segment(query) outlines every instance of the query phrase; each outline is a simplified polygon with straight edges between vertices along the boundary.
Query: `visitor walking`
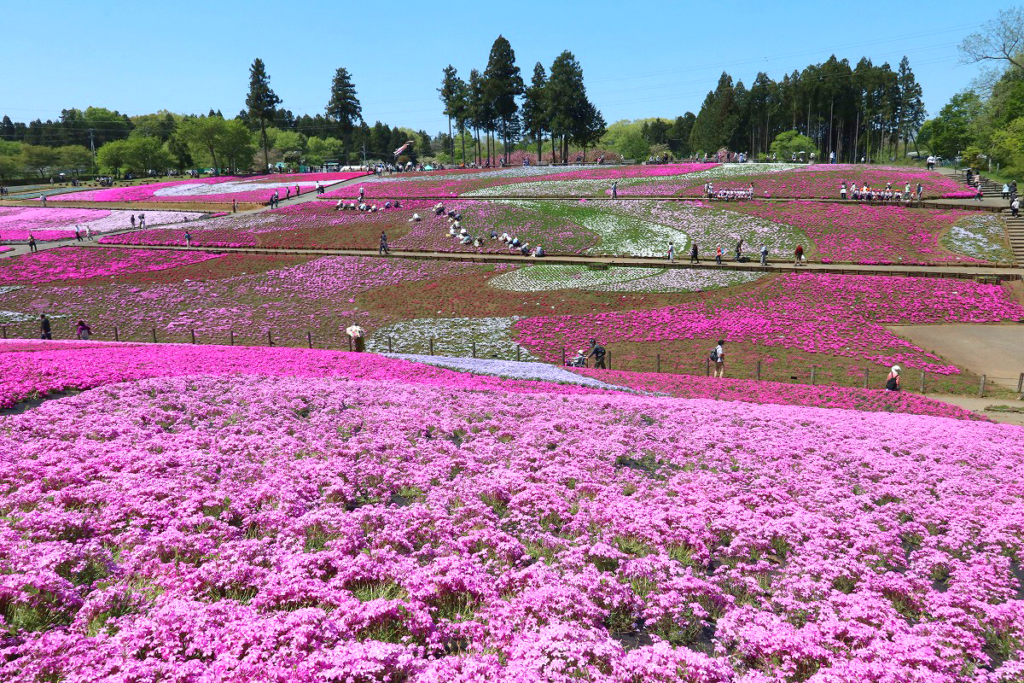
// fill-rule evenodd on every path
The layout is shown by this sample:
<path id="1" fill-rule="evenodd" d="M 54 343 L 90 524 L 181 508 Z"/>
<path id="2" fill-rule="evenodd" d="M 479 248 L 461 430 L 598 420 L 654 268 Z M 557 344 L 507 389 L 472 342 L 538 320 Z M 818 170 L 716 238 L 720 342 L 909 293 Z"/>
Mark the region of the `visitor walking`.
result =
<path id="1" fill-rule="evenodd" d="M 79 320 L 76 327 L 76 337 L 81 340 L 88 340 L 91 335 L 91 327 L 84 322 L 83 320 Z"/>
<path id="2" fill-rule="evenodd" d="M 1009 199 L 1010 191 L 1010 187 L 1008 183 L 1004 183 L 1001 190 L 1003 199 Z"/>
<path id="3" fill-rule="evenodd" d="M 346 329 L 345 332 L 350 338 L 352 344 L 351 349 L 356 352 L 365 352 L 365 334 L 363 328 L 357 324 L 354 324 Z"/>
<path id="4" fill-rule="evenodd" d="M 736 243 L 735 252 L 735 260 L 737 263 L 741 262 L 741 254 L 743 242 L 742 238 Z"/>
<path id="5" fill-rule="evenodd" d="M 800 266 L 804 258 L 804 250 L 802 245 L 798 245 L 795 250 L 795 265 Z"/>
<path id="6" fill-rule="evenodd" d="M 695 263 L 700 264 L 699 258 L 698 245 L 695 241 L 691 246 L 690 253 L 690 263 L 693 264 Z"/>
<path id="7" fill-rule="evenodd" d="M 1020 198 L 1014 198 L 1010 205 L 1012 217 L 1016 218 L 1018 216 L 1020 205 Z"/>
<path id="8" fill-rule="evenodd" d="M 847 199 L 847 186 L 845 182 L 843 182 L 841 186 L 840 193 L 840 197 L 843 201 Z"/>
<path id="9" fill-rule="evenodd" d="M 233 199 L 232 202 L 232 213 L 237 213 L 237 199 Z"/>
<path id="10" fill-rule="evenodd" d="M 130 219 L 130 223 L 133 230 L 136 226 L 136 219 L 134 214 L 131 214 Z"/>
<path id="11" fill-rule="evenodd" d="M 591 350 L 587 357 L 588 359 L 592 356 L 595 360 L 594 369 L 606 369 L 605 364 L 605 359 L 606 351 L 603 346 L 599 345 L 595 339 L 591 339 L 590 342 Z"/>
<path id="12" fill-rule="evenodd" d="M 75 226 L 74 234 L 76 241 L 82 241 L 82 238 L 80 230 L 78 225 Z"/>
<path id="13" fill-rule="evenodd" d="M 760 251 L 760 266 L 767 266 L 767 258 L 769 251 L 766 245 L 763 245 Z"/>
<path id="14" fill-rule="evenodd" d="M 886 379 L 885 390 L 888 391 L 901 391 L 901 380 L 900 376 L 901 370 L 900 366 L 894 365 L 891 370 Z"/>
<path id="15" fill-rule="evenodd" d="M 38 252 L 38 248 L 37 243 L 33 235 L 30 234 L 29 238 L 28 243 L 30 249 L 30 253 Z"/>
<path id="16" fill-rule="evenodd" d="M 714 377 L 717 378 L 724 378 L 725 362 L 724 340 L 719 339 L 717 345 L 711 352 L 710 359 L 715 364 Z"/>
<path id="17" fill-rule="evenodd" d="M 145 215 L 144 213 L 140 213 L 139 218 L 139 227 L 141 228 L 145 228 Z"/>
<path id="18" fill-rule="evenodd" d="M 360 185 L 359 190 L 359 195 L 358 199 L 360 203 L 362 203 L 364 198 L 365 192 L 364 187 Z"/>
<path id="19" fill-rule="evenodd" d="M 94 241 L 94 238 L 91 226 L 86 225 L 86 239 L 89 241 Z"/>
<path id="20" fill-rule="evenodd" d="M 380 235 L 379 246 L 379 254 L 389 254 L 387 238 L 386 234 L 383 230 Z"/>
<path id="21" fill-rule="evenodd" d="M 716 255 L 715 259 L 717 265 L 722 265 L 722 259 L 723 253 L 721 247 L 717 247 Z"/>
<path id="22" fill-rule="evenodd" d="M 674 264 L 675 251 L 674 250 L 674 244 L 670 242 L 668 246 L 668 260 Z"/>
<path id="23" fill-rule="evenodd" d="M 52 340 L 51 323 L 46 314 L 41 314 L 40 319 L 40 330 L 41 334 L 40 338 L 46 340 Z"/>
<path id="24" fill-rule="evenodd" d="M 617 199 L 617 181 L 612 182 L 612 197 L 613 199 Z"/>
<path id="25" fill-rule="evenodd" d="M 190 233 L 191 232 L 186 231 L 184 236 L 187 249 L 188 247 L 189 249 L 192 245 L 192 237 Z"/>
<path id="26" fill-rule="evenodd" d="M 920 203 L 922 198 L 923 192 L 923 185 L 919 182 L 916 186 L 916 194 L 918 203 Z"/>

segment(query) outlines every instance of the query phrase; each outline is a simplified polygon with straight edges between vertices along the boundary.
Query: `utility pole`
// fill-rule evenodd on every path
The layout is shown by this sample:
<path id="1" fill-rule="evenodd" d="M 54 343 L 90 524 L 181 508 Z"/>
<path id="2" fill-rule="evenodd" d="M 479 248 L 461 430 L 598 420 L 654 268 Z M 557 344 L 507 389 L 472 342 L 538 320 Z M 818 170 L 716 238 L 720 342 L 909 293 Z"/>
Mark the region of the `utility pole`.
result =
<path id="1" fill-rule="evenodd" d="M 88 131 L 91 151 L 92 153 L 94 164 L 95 166 L 96 157 L 96 153 L 94 141 L 94 129 L 89 129 Z"/>
<path id="2" fill-rule="evenodd" d="M 362 148 L 363 165 L 365 168 L 366 164 L 366 147 L 363 143 Z"/>

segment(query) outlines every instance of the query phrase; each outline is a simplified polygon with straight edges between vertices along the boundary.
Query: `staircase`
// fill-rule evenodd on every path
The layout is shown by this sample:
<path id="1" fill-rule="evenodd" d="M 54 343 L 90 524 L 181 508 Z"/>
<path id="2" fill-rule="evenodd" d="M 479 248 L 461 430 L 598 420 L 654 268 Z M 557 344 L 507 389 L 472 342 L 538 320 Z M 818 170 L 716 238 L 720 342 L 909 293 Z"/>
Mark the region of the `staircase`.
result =
<path id="1" fill-rule="evenodd" d="M 979 174 L 972 177 L 972 182 L 976 183 L 979 176 L 982 182 L 983 198 L 989 198 L 1000 199 L 1002 195 L 1002 184 L 990 180 Z M 967 187 L 966 176 L 963 171 L 954 172 L 950 171 L 951 175 L 960 183 Z M 974 189 L 973 184 L 970 189 Z M 1017 191 L 1020 192 L 1020 187 Z"/>
<path id="2" fill-rule="evenodd" d="M 1011 248 L 1013 252 L 1015 261 L 1018 266 L 1024 266 L 1024 215 L 1015 218 L 1006 213 L 1004 216 Z"/>

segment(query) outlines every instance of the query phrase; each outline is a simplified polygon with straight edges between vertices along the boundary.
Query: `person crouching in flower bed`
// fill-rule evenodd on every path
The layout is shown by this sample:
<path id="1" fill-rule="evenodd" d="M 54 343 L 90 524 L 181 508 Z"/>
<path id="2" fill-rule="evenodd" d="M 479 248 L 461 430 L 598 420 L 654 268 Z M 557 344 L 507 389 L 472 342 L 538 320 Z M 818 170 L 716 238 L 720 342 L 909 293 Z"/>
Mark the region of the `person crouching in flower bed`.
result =
<path id="1" fill-rule="evenodd" d="M 365 352 L 365 334 L 363 328 L 358 325 L 353 325 L 344 330 L 352 342 L 352 350 L 356 352 Z"/>
<path id="2" fill-rule="evenodd" d="M 897 392 L 901 390 L 901 377 L 900 379 L 901 369 L 899 365 L 893 365 L 887 377 L 885 387 L 885 391 L 893 391 Z"/>

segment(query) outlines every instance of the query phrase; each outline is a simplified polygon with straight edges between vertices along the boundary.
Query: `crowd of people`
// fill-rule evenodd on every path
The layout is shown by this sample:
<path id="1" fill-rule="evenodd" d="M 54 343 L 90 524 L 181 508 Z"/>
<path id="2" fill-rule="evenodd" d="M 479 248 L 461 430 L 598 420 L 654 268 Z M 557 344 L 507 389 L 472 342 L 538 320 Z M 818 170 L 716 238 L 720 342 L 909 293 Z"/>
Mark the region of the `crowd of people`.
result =
<path id="1" fill-rule="evenodd" d="M 713 199 L 727 201 L 748 200 L 752 200 L 754 196 L 754 184 L 750 183 L 746 189 L 716 189 L 711 181 L 704 184 L 702 196 L 707 199 Z"/>
<path id="2" fill-rule="evenodd" d="M 462 224 L 462 213 L 453 209 L 447 211 L 444 202 L 440 202 L 433 207 L 434 219 L 446 218 L 448 225 L 448 234 L 461 245 L 479 248 L 484 245 L 485 238 L 479 235 L 475 236 L 468 231 Z M 505 232 L 500 235 L 492 227 L 487 238 L 491 241 L 499 241 L 511 251 L 517 251 L 524 256 L 542 257 L 546 254 L 542 246 L 531 246 L 528 242 L 522 241 L 517 237 Z M 414 215 L 414 219 L 418 216 Z"/>
<path id="3" fill-rule="evenodd" d="M 892 182 L 888 182 L 884 189 L 874 188 L 867 184 L 859 186 L 855 183 L 848 183 L 844 181 L 841 185 L 839 193 L 840 199 L 859 201 L 870 203 L 876 202 L 897 204 L 902 203 L 909 205 L 916 200 L 919 204 L 923 194 L 924 187 L 919 181 L 913 189 L 910 183 L 906 182 L 903 189 L 894 188 Z"/>

